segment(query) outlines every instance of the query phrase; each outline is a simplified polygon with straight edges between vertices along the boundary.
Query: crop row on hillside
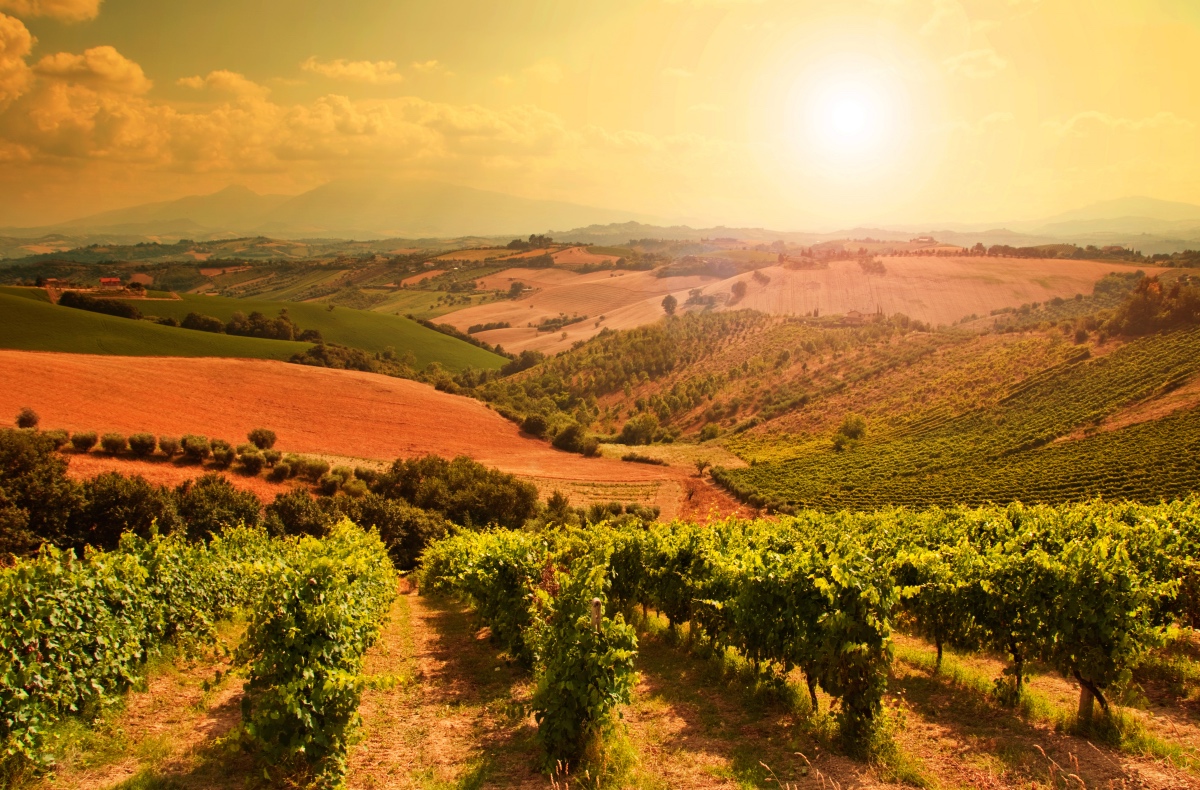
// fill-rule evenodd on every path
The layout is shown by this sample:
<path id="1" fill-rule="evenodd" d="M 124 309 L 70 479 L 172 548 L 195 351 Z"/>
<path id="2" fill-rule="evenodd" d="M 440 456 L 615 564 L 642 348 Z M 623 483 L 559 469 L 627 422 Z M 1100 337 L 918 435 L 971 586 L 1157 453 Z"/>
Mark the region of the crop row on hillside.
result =
<path id="1" fill-rule="evenodd" d="M 827 442 L 807 441 L 786 458 L 787 437 L 762 441 L 776 447 L 773 458 L 739 470 L 717 470 L 716 478 L 747 500 L 782 507 L 871 508 L 890 504 L 923 505 L 1017 500 L 1059 502 L 1099 495 L 1151 501 L 1200 489 L 1200 466 L 1196 454 L 1200 410 L 1190 410 L 1157 421 L 1101 432 L 1095 430 L 1106 417 L 1134 404 L 1169 391 L 1200 373 L 1200 330 L 1186 330 L 1136 340 L 1097 360 L 1086 359 L 1086 351 L 1024 382 L 996 404 L 958 416 L 935 414 L 892 435 L 866 439 L 840 451 Z M 1084 438 L 1066 438 L 1081 429 Z"/>

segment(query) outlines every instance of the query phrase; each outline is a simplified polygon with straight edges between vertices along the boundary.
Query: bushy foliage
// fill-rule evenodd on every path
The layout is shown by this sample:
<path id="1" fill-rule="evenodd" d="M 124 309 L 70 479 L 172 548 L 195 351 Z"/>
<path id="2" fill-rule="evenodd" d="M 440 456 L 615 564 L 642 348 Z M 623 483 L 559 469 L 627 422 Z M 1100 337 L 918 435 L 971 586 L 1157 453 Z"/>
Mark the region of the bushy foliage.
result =
<path id="1" fill-rule="evenodd" d="M 128 442 L 126 436 L 120 433 L 105 433 L 100 440 L 100 444 L 103 451 L 110 454 L 117 454 L 125 452 L 128 448 Z"/>
<path id="2" fill-rule="evenodd" d="M 236 457 L 236 452 L 229 442 L 219 439 L 214 439 L 211 443 L 211 455 L 213 463 L 218 469 L 226 469 L 231 466 Z"/>
<path id="3" fill-rule="evenodd" d="M 159 448 L 167 458 L 171 458 L 179 454 L 181 450 L 181 442 L 178 438 L 170 436 L 160 436 L 158 440 Z"/>
<path id="4" fill-rule="evenodd" d="M 181 520 L 186 526 L 188 537 L 194 540 L 205 540 L 225 529 L 240 525 L 256 526 L 260 523 L 262 507 L 260 500 L 251 492 L 238 490 L 226 477 L 216 473 L 209 473 L 195 480 L 187 480 L 175 489 L 177 511 Z"/>
<path id="5" fill-rule="evenodd" d="M 248 441 L 261 450 L 268 450 L 274 447 L 277 438 L 275 432 L 269 429 L 259 427 L 250 431 L 247 436 Z"/>
<path id="6" fill-rule="evenodd" d="M 256 451 L 241 453 L 238 457 L 243 470 L 246 474 L 254 476 L 258 475 L 265 466 L 265 458 L 261 452 Z"/>
<path id="7" fill-rule="evenodd" d="M 16 424 L 18 428 L 25 429 L 29 429 L 36 428 L 40 420 L 38 415 L 31 407 L 24 407 L 18 411 L 16 419 Z"/>
<path id="8" fill-rule="evenodd" d="M 1105 323 L 1105 329 L 1112 334 L 1137 336 L 1159 331 L 1200 325 L 1200 287 L 1182 284 L 1177 281 L 1166 288 L 1157 277 L 1146 277 L 1140 279 L 1129 297 Z"/>
<path id="9" fill-rule="evenodd" d="M 202 331 L 214 333 L 224 333 L 225 329 L 225 324 L 218 318 L 193 312 L 189 312 L 182 321 L 180 325 L 184 328 L 198 331 Z"/>
<path id="10" fill-rule="evenodd" d="M 658 419 L 651 413 L 643 413 L 635 416 L 625 423 L 618 438 L 620 442 L 627 445 L 643 445 L 652 443 L 659 429 Z"/>
<path id="11" fill-rule="evenodd" d="M 43 541 L 60 542 L 66 537 L 71 514 L 81 503 L 81 495 L 78 486 L 66 477 L 67 462 L 55 452 L 54 441 L 42 434 L 5 428 L 0 433 L 0 554 L 23 554 L 35 549 Z"/>
<path id="12" fill-rule="evenodd" d="M 198 463 L 209 457 L 212 451 L 211 445 L 207 437 L 189 434 L 182 437 L 180 444 L 184 458 L 194 463 Z"/>
<path id="13" fill-rule="evenodd" d="M 154 453 L 157 446 L 157 440 L 153 434 L 145 433 L 136 433 L 129 436 L 128 443 L 131 451 L 136 457 L 143 458 L 148 457 Z"/>
<path id="14" fill-rule="evenodd" d="M 467 526 L 484 526 L 490 524 L 517 528 L 538 511 L 538 497 L 536 488 L 510 474 L 486 467 L 464 456 L 449 460 L 431 455 L 417 459 L 399 459 L 385 472 L 379 474 L 371 487 L 372 491 L 390 499 L 401 499 L 419 508 L 436 512 L 453 522 Z"/>
<path id="15" fill-rule="evenodd" d="M 130 319 L 142 319 L 142 313 L 128 300 L 95 297 L 76 291 L 64 291 L 57 302 L 61 306 L 84 310 Z"/>
<path id="16" fill-rule="evenodd" d="M 82 453 L 89 452 L 98 443 L 98 437 L 95 432 L 87 431 L 75 432 L 71 437 L 71 444 L 75 451 Z"/>
<path id="17" fill-rule="evenodd" d="M 236 659 L 249 673 L 242 707 L 246 731 L 271 769 L 311 771 L 321 786 L 341 786 L 347 753 L 364 684 L 361 670 L 365 653 L 378 638 L 382 622 L 395 593 L 396 578 L 379 538 L 343 521 L 324 540 L 305 536 L 287 548 L 284 561 L 274 566 L 263 581 L 263 605 L 255 609 Z"/>
<path id="18" fill-rule="evenodd" d="M 126 477 L 115 472 L 107 472 L 81 483 L 81 504 L 71 515 L 68 533 L 59 547 L 72 547 L 81 551 L 86 546 L 107 550 L 116 549 L 124 532 L 129 532 L 149 539 L 155 531 L 165 534 L 174 532 L 181 524 L 172 492 L 164 487 L 152 485 L 140 476 Z"/>

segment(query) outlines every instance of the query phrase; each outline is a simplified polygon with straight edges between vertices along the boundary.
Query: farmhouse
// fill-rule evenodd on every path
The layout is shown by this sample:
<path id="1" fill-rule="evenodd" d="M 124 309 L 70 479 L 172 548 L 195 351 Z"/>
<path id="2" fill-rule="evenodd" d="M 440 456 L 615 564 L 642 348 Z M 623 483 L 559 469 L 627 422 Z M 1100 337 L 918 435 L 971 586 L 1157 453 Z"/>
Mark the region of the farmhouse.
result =
<path id="1" fill-rule="evenodd" d="M 102 277 L 100 280 L 100 286 L 101 290 L 111 291 L 114 290 L 121 290 L 123 286 L 120 278 L 114 277 Z"/>

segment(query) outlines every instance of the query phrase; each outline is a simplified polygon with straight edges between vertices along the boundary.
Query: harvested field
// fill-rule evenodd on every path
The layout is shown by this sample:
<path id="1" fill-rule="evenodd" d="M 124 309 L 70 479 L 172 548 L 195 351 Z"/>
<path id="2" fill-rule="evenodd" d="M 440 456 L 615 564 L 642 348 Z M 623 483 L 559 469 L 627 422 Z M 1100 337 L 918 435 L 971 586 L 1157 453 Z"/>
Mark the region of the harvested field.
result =
<path id="1" fill-rule="evenodd" d="M 441 274 L 445 273 L 445 269 L 434 269 L 405 278 L 400 281 L 401 285 L 414 285 Z"/>
<path id="2" fill-rule="evenodd" d="M 1128 264 L 1089 261 L 963 257 L 884 257 L 885 274 L 865 274 L 856 261 L 835 261 L 828 269 L 800 270 L 772 266 L 721 280 L 709 277 L 656 278 L 652 272 L 603 271 L 580 275 L 560 270 L 511 269 L 480 279 L 480 288 L 506 290 L 515 280 L 539 290 L 522 299 L 478 306 L 447 314 L 446 321 L 463 331 L 473 324 L 508 321 L 513 327 L 477 334 L 480 339 L 512 351 L 531 349 L 552 353 L 569 348 L 574 342 L 590 338 L 604 328 L 628 329 L 661 319 L 661 300 L 668 292 L 675 295 L 684 311 L 689 289 L 698 288 L 717 299 L 717 309 L 752 309 L 784 315 L 864 313 L 902 314 L 932 324 L 950 324 L 970 314 L 987 316 L 992 310 L 1092 292 L 1095 282 L 1108 273 L 1134 271 Z M 561 313 L 587 315 L 588 320 L 566 327 L 567 338 L 560 332 L 538 332 L 531 326 Z M 732 285 L 740 280 L 747 284 L 746 297 L 732 301 Z M 1152 275 L 1162 270 L 1151 267 L 1138 267 Z"/>
<path id="3" fill-rule="evenodd" d="M 572 247 L 552 254 L 553 259 L 556 264 L 565 265 L 576 265 L 614 263 L 619 260 L 619 256 L 591 252 L 585 247 Z"/>
<path id="4" fill-rule="evenodd" d="M 439 392 L 425 384 L 368 373 L 315 368 L 270 361 L 211 358 L 126 358 L 109 356 L 0 351 L 0 413 L 13 414 L 28 404 L 40 414 L 43 428 L 169 434 L 198 433 L 237 442 L 256 426 L 269 427 L 278 434 L 278 450 L 388 461 L 433 453 L 447 457 L 463 455 L 551 488 L 573 482 L 633 484 L 655 488 L 654 499 L 668 516 L 684 511 L 689 489 L 685 471 L 565 453 L 531 437 L 478 401 Z M 724 511 L 737 505 L 731 498 L 705 482 L 703 493 L 689 497 Z M 142 474 L 179 475 L 189 470 L 174 465 L 145 463 Z M 131 464 L 98 457 L 78 460 L 80 475 L 88 463 L 99 473 L 104 463 Z"/>
<path id="5" fill-rule="evenodd" d="M 758 271 L 771 279 L 765 284 L 748 273 L 705 287 L 705 294 L 728 294 L 733 281 L 747 282 L 747 296 L 729 307 L 754 309 L 773 314 L 804 314 L 818 309 L 821 315 L 840 314 L 856 311 L 869 315 L 881 310 L 886 315 L 901 313 L 932 324 L 950 324 L 970 314 L 987 315 L 994 309 L 1044 301 L 1056 296 L 1069 298 L 1078 293 L 1090 294 L 1096 281 L 1109 272 L 1134 272 L 1135 267 L 1119 263 L 1049 259 L 882 257 L 886 274 L 865 274 L 856 261 L 838 261 L 821 270 L 794 270 L 772 266 Z M 1160 271 L 1151 267 L 1138 267 L 1151 274 Z"/>
<path id="6" fill-rule="evenodd" d="M 158 458 L 151 460 L 139 460 L 110 456 L 96 452 L 84 454 L 66 452 L 63 456 L 69 463 L 67 475 L 76 480 L 89 479 L 106 472 L 116 472 L 126 476 L 139 475 L 152 484 L 174 488 L 186 480 L 195 479 L 215 470 L 211 466 L 186 463 Z M 272 502 L 276 496 L 302 484 L 298 480 L 276 483 L 269 481 L 264 477 L 250 477 L 230 469 L 221 472 L 237 488 L 255 493 L 263 502 Z"/>
<path id="7" fill-rule="evenodd" d="M 463 331 L 472 325 L 508 321 L 512 328 L 477 333 L 476 337 L 492 344 L 498 343 L 511 352 L 532 349 L 552 353 L 568 348 L 574 341 L 590 338 L 605 328 L 627 329 L 653 322 L 663 315 L 661 300 L 669 293 L 674 294 L 681 304 L 687 299 L 687 290 L 718 282 L 713 278 L 703 276 L 659 278 L 652 272 L 630 272 L 600 271 L 581 275 L 558 270 L 510 269 L 482 279 L 484 287 L 505 289 L 514 281 L 520 281 L 539 290 L 519 300 L 498 302 L 469 308 L 446 315 L 444 321 Z M 562 315 L 587 315 L 587 320 L 566 327 L 564 332 L 539 332 L 530 325 Z"/>
<path id="8" fill-rule="evenodd" d="M 486 248 L 488 249 L 469 249 L 456 251 L 444 254 L 433 259 L 437 261 L 450 261 L 479 262 L 487 260 L 506 257 L 509 254 L 507 249 Z"/>

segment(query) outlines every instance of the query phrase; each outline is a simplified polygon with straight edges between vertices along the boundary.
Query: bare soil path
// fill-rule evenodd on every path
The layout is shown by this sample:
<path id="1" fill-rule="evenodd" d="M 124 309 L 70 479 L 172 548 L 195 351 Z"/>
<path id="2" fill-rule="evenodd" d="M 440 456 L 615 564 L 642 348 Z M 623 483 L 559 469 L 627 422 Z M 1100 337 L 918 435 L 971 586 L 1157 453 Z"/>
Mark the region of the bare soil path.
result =
<path id="1" fill-rule="evenodd" d="M 501 656 L 483 633 L 476 632 L 464 607 L 436 596 L 418 596 L 405 584 L 391 611 L 390 621 L 379 643 L 368 655 L 366 674 L 391 681 L 365 693 L 360 710 L 364 724 L 361 740 L 350 753 L 349 788 L 447 788 L 451 787 L 544 788 L 550 783 L 536 771 L 538 751 L 527 706 L 530 691 L 528 674 Z"/>

